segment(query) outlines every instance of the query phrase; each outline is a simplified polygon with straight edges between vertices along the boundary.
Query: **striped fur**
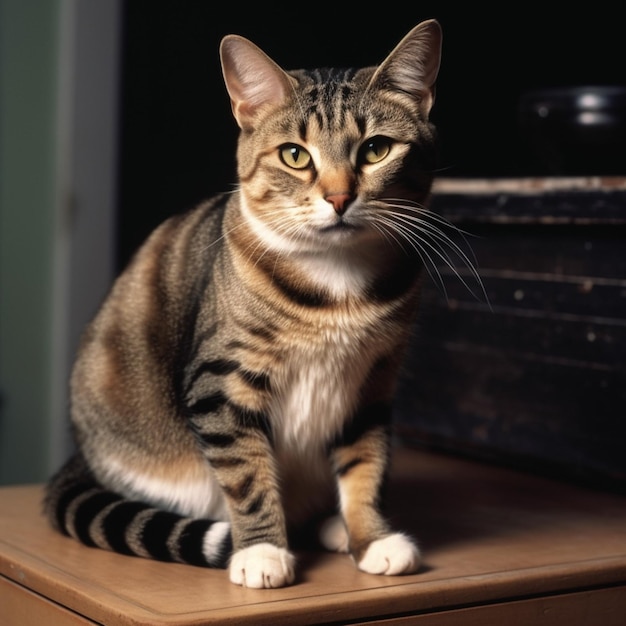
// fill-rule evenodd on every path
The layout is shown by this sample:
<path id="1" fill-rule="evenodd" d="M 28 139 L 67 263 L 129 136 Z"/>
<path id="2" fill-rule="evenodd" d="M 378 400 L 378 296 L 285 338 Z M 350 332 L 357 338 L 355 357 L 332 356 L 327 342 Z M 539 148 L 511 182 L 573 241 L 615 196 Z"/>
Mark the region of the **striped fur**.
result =
<path id="1" fill-rule="evenodd" d="M 226 36 L 221 47 L 224 77 L 240 132 L 238 147 L 239 189 L 172 218 L 156 229 L 112 287 L 110 294 L 84 335 L 71 378 L 71 415 L 78 451 L 48 483 L 45 508 L 53 527 L 87 545 L 138 556 L 212 567 L 229 567 L 232 582 L 253 587 L 277 587 L 294 582 L 296 565 L 288 541 L 289 533 L 327 515 L 339 514 L 320 536 L 329 549 L 349 550 L 361 570 L 392 575 L 416 570 L 420 555 L 412 540 L 391 530 L 381 513 L 381 494 L 388 466 L 391 404 L 402 353 L 417 309 L 421 268 L 430 250 L 442 251 L 443 235 L 425 208 L 434 164 L 434 131 L 428 119 L 439 62 L 440 31 L 432 20 L 414 28 L 378 68 L 284 72 L 252 43 L 238 36 Z"/>

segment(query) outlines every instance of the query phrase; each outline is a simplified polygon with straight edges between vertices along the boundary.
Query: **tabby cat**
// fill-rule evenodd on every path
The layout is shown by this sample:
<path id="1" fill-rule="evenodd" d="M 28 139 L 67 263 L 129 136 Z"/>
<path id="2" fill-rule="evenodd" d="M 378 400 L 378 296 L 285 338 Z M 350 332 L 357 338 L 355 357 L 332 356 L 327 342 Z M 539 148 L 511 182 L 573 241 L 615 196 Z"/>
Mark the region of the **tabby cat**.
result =
<path id="1" fill-rule="evenodd" d="M 237 153 L 238 189 L 167 220 L 151 234 L 119 278 L 83 337 L 71 378 L 71 415 L 78 450 L 47 484 L 45 511 L 54 528 L 86 544 L 127 554 L 211 567 L 228 567 L 231 582 L 255 588 L 281 587 L 295 581 L 295 559 L 289 545 L 292 529 L 316 527 L 323 547 L 349 553 L 359 569 L 374 574 L 394 575 L 417 571 L 421 554 L 411 538 L 390 528 L 379 507 L 390 454 L 391 403 L 401 358 L 417 309 L 425 246 L 438 246 L 437 224 L 426 209 L 436 158 L 434 129 L 429 118 L 440 61 L 441 33 L 437 22 L 429 19 L 413 28 L 378 67 L 285 71 L 249 40 L 232 34 L 222 40 L 220 51 L 225 83 L 240 132 Z"/>

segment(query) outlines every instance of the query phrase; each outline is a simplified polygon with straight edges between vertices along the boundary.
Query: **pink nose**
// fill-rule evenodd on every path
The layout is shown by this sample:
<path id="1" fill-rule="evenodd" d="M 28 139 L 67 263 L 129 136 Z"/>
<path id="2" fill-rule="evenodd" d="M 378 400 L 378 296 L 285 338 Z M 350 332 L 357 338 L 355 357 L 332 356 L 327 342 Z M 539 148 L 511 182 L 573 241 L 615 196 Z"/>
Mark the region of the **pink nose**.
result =
<path id="1" fill-rule="evenodd" d="M 325 196 L 325 200 L 331 204 L 338 215 L 342 215 L 347 209 L 349 204 L 352 199 L 352 194 L 343 192 L 345 193 L 340 193 L 332 194 Z"/>

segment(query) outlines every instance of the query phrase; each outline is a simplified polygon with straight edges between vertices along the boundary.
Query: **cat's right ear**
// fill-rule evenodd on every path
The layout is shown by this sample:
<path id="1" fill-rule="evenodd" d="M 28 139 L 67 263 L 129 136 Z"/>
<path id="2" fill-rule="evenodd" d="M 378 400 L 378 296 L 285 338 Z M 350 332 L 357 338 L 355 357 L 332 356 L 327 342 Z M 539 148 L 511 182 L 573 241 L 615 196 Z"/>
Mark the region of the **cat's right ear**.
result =
<path id="1" fill-rule="evenodd" d="M 254 128 L 259 113 L 267 107 L 277 106 L 286 100 L 293 89 L 293 79 L 259 48 L 247 39 L 237 35 L 226 35 L 220 44 L 220 55 L 224 79 L 231 101 L 233 114 L 240 128 L 245 129 Z"/>

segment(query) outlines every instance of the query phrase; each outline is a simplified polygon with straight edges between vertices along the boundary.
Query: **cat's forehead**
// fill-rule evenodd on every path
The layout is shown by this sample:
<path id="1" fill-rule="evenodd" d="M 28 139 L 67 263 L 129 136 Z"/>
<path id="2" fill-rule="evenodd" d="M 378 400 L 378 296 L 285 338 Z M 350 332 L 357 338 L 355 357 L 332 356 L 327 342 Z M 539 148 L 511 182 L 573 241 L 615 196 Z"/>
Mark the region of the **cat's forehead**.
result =
<path id="1" fill-rule="evenodd" d="M 314 99 L 340 97 L 348 97 L 352 92 L 362 90 L 366 84 L 366 80 L 372 72 L 374 68 L 352 68 L 325 67 L 321 68 L 293 70 L 288 73 L 297 79 L 300 91 Z"/>
<path id="2" fill-rule="evenodd" d="M 367 78 L 361 80 L 362 69 L 341 68 L 282 70 L 293 79 L 279 100 L 264 106 L 252 128 L 240 133 L 238 143 L 239 165 L 255 159 L 255 150 L 262 146 L 272 149 L 287 142 L 302 144 L 308 147 L 315 146 L 328 157 L 335 151 L 340 159 L 345 157 L 346 148 L 358 143 L 368 131 L 371 107 L 361 107 L 363 99 L 354 95 L 365 90 L 360 84 L 369 82 Z"/>
<path id="3" fill-rule="evenodd" d="M 307 127 L 310 131 L 317 127 L 318 131 L 335 133 L 340 129 L 345 136 L 351 127 L 358 134 L 364 131 L 368 109 L 365 94 L 367 85 L 372 72 L 369 68 L 318 68 L 307 70 L 296 70 L 288 73 L 297 80 L 297 86 L 294 91 L 295 99 L 294 103 L 300 112 L 303 112 Z"/>
<path id="4" fill-rule="evenodd" d="M 322 68 L 296 70 L 292 72 L 301 78 L 305 77 L 313 83 L 323 85 L 331 82 L 341 84 L 353 81 L 358 71 L 356 68 L 328 67 L 320 67 Z"/>

